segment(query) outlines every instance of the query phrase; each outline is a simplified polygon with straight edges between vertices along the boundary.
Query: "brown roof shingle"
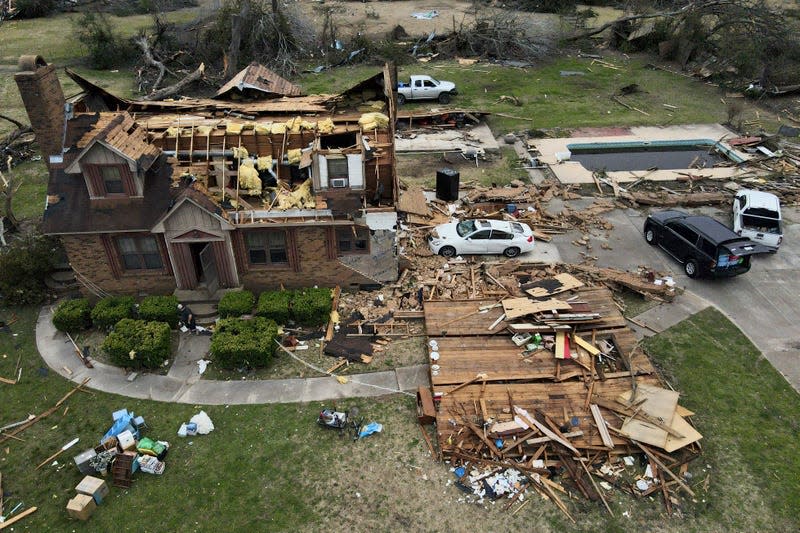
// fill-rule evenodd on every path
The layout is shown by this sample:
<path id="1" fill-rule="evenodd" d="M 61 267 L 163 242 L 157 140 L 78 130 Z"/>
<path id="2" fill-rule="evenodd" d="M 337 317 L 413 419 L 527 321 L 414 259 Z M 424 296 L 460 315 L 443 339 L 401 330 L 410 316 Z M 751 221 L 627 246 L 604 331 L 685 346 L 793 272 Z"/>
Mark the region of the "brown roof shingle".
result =
<path id="1" fill-rule="evenodd" d="M 242 93 L 245 89 L 252 89 L 264 93 L 266 97 L 270 95 L 281 96 L 298 96 L 302 95 L 302 90 L 297 86 L 257 62 L 253 62 L 238 73 L 228 82 L 219 89 L 215 95 L 216 98 L 222 97 L 231 91 L 235 89 Z"/>

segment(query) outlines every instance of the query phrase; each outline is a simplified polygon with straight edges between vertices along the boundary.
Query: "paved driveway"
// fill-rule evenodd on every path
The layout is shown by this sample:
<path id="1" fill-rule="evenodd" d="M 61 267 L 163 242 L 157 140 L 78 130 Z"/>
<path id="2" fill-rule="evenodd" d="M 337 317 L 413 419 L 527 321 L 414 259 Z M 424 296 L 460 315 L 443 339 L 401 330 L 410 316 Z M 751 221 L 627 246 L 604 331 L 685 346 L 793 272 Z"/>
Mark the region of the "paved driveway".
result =
<path id="1" fill-rule="evenodd" d="M 672 273 L 677 284 L 715 305 L 739 327 L 786 378 L 796 390 L 800 391 L 800 210 L 796 208 L 784 208 L 784 242 L 776 254 L 755 257 L 750 272 L 733 278 L 713 280 L 708 279 L 692 280 L 684 274 L 682 266 L 659 248 L 647 245 L 642 236 L 642 227 L 647 212 L 630 209 L 611 211 L 608 216 L 615 228 L 605 239 L 605 232 L 596 231 L 591 241 L 592 249 L 589 254 L 598 257 L 597 265 L 633 270 L 639 265 L 648 265 L 657 270 Z M 561 260 L 567 262 L 579 262 L 585 249 L 571 244 L 578 234 L 574 232 L 554 238 L 553 243 Z M 720 208 L 699 208 L 691 211 L 712 216 L 729 225 L 730 217 L 727 211 Z M 569 204 L 574 208 L 591 204 L 592 200 L 580 200 Z M 561 205 L 551 204 L 549 211 L 559 210 Z M 607 250 L 600 247 L 601 242 L 607 242 L 611 249 Z M 720 354 L 720 361 L 724 365 L 724 354 Z"/>

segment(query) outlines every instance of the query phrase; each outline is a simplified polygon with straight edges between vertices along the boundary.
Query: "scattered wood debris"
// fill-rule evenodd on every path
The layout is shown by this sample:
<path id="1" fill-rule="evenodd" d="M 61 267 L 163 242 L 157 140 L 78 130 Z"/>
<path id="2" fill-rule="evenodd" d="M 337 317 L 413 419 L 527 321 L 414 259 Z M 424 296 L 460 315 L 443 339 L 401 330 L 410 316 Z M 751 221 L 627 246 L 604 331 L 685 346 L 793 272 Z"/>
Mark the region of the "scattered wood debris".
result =
<path id="1" fill-rule="evenodd" d="M 554 275 L 555 267 L 540 268 L 548 276 L 532 276 L 529 267 L 498 265 L 494 273 L 519 279 L 515 297 L 504 296 L 494 300 L 481 299 L 450 301 L 439 298 L 424 302 L 425 326 L 438 355 L 430 367 L 439 454 L 454 467 L 458 486 L 476 500 L 508 498 L 507 509 L 523 499 L 527 490 L 538 492 L 571 518 L 568 500 L 579 496 L 602 503 L 611 512 L 608 502 L 614 487 L 625 493 L 640 496 L 661 490 L 669 513 L 674 512 L 679 491 L 694 495 L 683 479 L 683 466 L 701 453 L 698 442 L 702 437 L 687 420 L 692 413 L 678 405 L 678 393 L 667 388 L 627 327 L 608 287 L 592 286 L 598 279 L 648 293 L 647 279 L 609 269 L 590 268 Z M 424 393 L 419 393 L 420 412 L 424 411 Z M 639 463 L 632 458 L 635 454 L 643 457 Z M 431 419 L 420 416 L 421 424 Z"/>

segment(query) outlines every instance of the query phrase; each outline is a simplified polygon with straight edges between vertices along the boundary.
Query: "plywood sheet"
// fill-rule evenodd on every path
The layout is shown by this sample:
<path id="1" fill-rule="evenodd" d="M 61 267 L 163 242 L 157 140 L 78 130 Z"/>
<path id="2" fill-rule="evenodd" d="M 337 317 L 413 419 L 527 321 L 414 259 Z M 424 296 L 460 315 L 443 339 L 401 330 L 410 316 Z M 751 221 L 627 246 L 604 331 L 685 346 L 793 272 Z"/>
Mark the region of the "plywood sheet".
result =
<path id="1" fill-rule="evenodd" d="M 426 331 L 429 336 L 457 336 L 490 335 L 497 334 L 504 331 L 507 323 L 503 320 L 490 331 L 488 327 L 494 323 L 503 313 L 502 305 L 483 312 L 478 310 L 482 307 L 490 306 L 499 303 L 495 300 L 457 300 L 455 301 L 429 301 L 424 303 L 424 308 Z"/>

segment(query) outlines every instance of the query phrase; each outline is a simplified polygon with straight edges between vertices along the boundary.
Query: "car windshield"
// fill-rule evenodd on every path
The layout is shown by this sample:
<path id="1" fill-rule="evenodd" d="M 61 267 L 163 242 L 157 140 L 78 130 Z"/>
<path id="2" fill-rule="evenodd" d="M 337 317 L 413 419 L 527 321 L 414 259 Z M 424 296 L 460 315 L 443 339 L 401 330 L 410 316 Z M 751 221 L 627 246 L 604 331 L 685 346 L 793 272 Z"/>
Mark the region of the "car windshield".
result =
<path id="1" fill-rule="evenodd" d="M 469 234 L 476 230 L 476 226 L 474 220 L 465 220 L 457 224 L 456 231 L 460 237 L 464 237 Z"/>

